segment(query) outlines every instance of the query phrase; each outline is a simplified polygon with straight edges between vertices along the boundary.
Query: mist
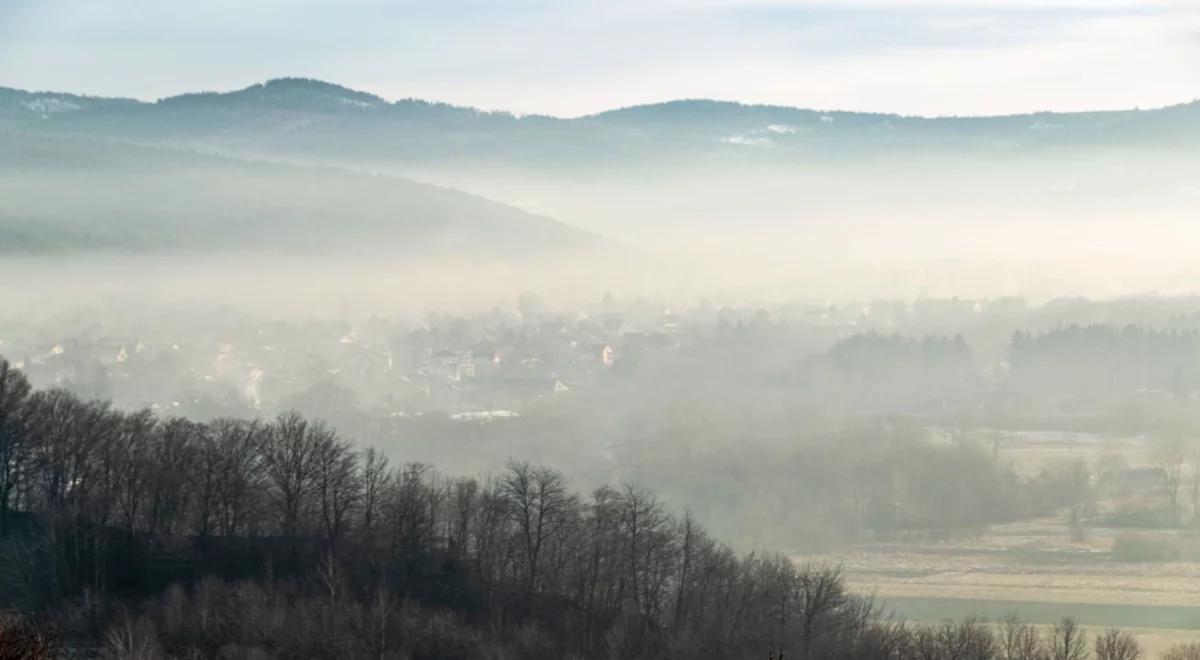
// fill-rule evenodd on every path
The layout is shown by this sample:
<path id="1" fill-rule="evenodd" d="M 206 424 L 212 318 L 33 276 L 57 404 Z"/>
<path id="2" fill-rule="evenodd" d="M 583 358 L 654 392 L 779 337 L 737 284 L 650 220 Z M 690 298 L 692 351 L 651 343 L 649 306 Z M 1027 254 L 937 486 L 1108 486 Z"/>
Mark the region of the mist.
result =
<path id="1" fill-rule="evenodd" d="M 35 657 L 638 658 L 976 658 L 980 660 L 1187 660 L 1197 653 L 1200 546 L 1200 269 L 1194 215 L 1200 201 L 1200 106 L 1061 114 L 926 118 L 691 100 L 569 118 L 489 112 L 421 100 L 391 101 L 332 83 L 288 77 L 227 92 L 198 92 L 152 102 L 0 88 L 0 566 L 0 648 L 15 639 Z"/>

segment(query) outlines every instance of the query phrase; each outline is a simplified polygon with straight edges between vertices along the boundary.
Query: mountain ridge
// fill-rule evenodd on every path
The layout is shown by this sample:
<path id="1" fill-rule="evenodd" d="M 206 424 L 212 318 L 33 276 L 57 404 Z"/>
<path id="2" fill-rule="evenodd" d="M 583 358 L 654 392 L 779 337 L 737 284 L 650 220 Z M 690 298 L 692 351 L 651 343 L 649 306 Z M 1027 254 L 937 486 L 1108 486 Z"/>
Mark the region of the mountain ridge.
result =
<path id="1" fill-rule="evenodd" d="M 284 159 L 345 165 L 365 165 L 419 172 L 440 166 L 466 165 L 483 170 L 512 167 L 554 173 L 573 167 L 576 174 L 654 167 L 688 167 L 724 163 L 742 167 L 748 160 L 770 167 L 787 162 L 804 165 L 823 161 L 938 153 L 954 155 L 1007 155 L 1020 150 L 1129 146 L 1176 150 L 1200 146 L 1200 102 L 1158 109 L 941 118 L 909 117 L 896 114 L 832 111 L 710 100 L 682 100 L 628 107 L 575 118 L 512 114 L 415 99 L 389 100 L 340 85 L 307 78 L 280 78 L 232 91 L 182 94 L 148 102 L 0 89 L 0 128 L 200 147 L 257 159 Z"/>
<path id="2" fill-rule="evenodd" d="M 1148 113 L 1200 107 L 1200 97 L 1187 101 L 1149 108 L 1134 108 L 1067 111 L 1046 110 L 1001 114 L 973 115 L 928 115 L 881 111 L 868 111 L 843 108 L 824 108 L 695 97 L 683 98 L 622 106 L 574 116 L 560 116 L 543 113 L 518 113 L 501 109 L 488 110 L 477 107 L 414 97 L 406 97 L 389 100 L 376 94 L 316 78 L 284 76 L 230 90 L 198 90 L 165 96 L 152 101 L 129 97 L 82 94 L 58 90 L 34 90 L 0 85 L 0 100 L 6 92 L 33 97 L 67 98 L 78 101 L 144 106 L 166 106 L 185 101 L 207 100 L 244 99 L 258 96 L 268 98 L 267 92 L 276 93 L 286 90 L 295 92 L 336 94 L 340 98 L 381 106 L 398 106 L 416 104 L 456 111 L 469 111 L 476 115 L 568 121 L 600 119 L 624 114 L 673 108 L 703 107 L 752 111 L 795 111 L 814 114 L 873 117 L 909 120 L 987 120 L 1040 117 L 1071 117 L 1083 115 L 1107 115 L 1127 113 Z"/>

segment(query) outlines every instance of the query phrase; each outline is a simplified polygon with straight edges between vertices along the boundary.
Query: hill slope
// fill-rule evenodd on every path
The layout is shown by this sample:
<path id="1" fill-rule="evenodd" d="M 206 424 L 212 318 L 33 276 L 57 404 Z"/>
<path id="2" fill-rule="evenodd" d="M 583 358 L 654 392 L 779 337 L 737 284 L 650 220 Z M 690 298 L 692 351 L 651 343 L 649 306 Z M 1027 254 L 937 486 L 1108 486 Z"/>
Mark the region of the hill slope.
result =
<path id="1" fill-rule="evenodd" d="M 329 251 L 347 247 L 397 255 L 449 250 L 459 254 L 516 257 L 541 250 L 566 248 L 591 242 L 591 237 L 556 222 L 468 194 L 396 178 L 329 169 L 254 162 L 115 141 L 48 136 L 0 130 L 0 253 L 30 253 L 99 249 L 122 250 L 163 250 L 266 249 L 280 251 Z"/>

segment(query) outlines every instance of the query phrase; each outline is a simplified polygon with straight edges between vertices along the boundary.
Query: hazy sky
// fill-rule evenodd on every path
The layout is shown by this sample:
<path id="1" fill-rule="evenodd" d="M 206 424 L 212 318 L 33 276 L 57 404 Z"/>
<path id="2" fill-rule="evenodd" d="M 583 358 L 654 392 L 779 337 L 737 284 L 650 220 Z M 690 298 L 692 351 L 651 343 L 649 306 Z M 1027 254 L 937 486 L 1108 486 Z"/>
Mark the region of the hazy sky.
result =
<path id="1" fill-rule="evenodd" d="M 0 85 L 152 99 L 195 89 L 231 89 L 280 76 L 311 76 L 370 91 L 387 98 L 420 97 L 482 107 L 566 115 L 674 98 L 706 97 L 823 108 L 892 111 L 919 114 L 987 114 L 1046 109 L 1065 110 L 1167 105 L 1200 97 L 1200 0 L 421 0 L 203 0 L 0 0 Z"/>

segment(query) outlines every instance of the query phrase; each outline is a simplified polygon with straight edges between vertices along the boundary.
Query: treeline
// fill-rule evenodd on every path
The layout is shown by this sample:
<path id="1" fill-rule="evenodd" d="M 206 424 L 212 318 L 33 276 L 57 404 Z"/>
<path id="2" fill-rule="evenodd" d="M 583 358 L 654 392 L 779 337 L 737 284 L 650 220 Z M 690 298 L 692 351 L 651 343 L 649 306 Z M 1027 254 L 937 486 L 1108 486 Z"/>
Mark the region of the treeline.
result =
<path id="1" fill-rule="evenodd" d="M 778 381 L 807 402 L 847 415 L 917 414 L 927 417 L 942 417 L 974 408 L 985 394 L 980 366 L 976 364 L 970 347 L 962 336 L 925 335 L 919 338 L 869 331 L 836 340 L 829 349 L 803 358 L 782 372 Z"/>
<path id="2" fill-rule="evenodd" d="M 811 358 L 785 378 L 796 385 L 812 380 L 827 387 L 823 391 L 832 401 L 852 400 L 855 412 L 904 411 L 935 414 L 968 409 L 995 394 L 994 387 L 985 387 L 990 381 L 1031 397 L 1049 397 L 1055 400 L 1123 394 L 1145 390 L 1182 395 L 1200 388 L 1200 331 L 1193 329 L 1159 328 L 1137 325 L 1090 324 L 1065 326 L 1042 332 L 1018 330 L 1011 335 L 1006 358 L 999 368 L 974 362 L 971 348 L 962 336 L 925 335 L 920 338 L 865 332 L 838 341 L 826 352 Z"/>
<path id="3" fill-rule="evenodd" d="M 98 657 L 124 660 L 170 658 L 394 658 L 406 660 L 563 658 L 575 660 L 592 657 L 616 660 L 627 658 L 698 658 L 763 659 L 762 649 L 731 649 L 724 654 L 692 648 L 629 655 L 621 637 L 613 636 L 614 645 L 599 654 L 578 654 L 558 648 L 536 625 L 525 623 L 502 641 L 493 631 L 467 626 L 453 612 L 428 610 L 410 600 L 396 601 L 385 591 L 366 601 L 335 598 L 273 583 L 250 582 L 230 583 L 205 578 L 190 588 L 175 586 L 144 603 L 142 614 L 125 609 L 118 613 L 100 641 Z M 1091 636 L 1073 619 L 1065 618 L 1051 626 L 1033 626 L 1012 615 L 994 623 L 975 618 L 932 625 L 910 625 L 897 621 L 843 616 L 810 621 L 802 617 L 792 626 L 779 618 L 778 634 L 764 656 L 769 660 L 800 657 L 839 660 L 1139 660 L 1145 656 L 1138 640 L 1128 632 L 1111 628 Z M 72 655 L 59 638 L 47 633 L 47 620 L 0 614 L 0 657 L 27 660 L 47 660 Z M 1200 660 L 1200 643 L 1180 643 L 1161 653 L 1162 660 Z M 808 647 L 786 634 L 791 627 L 818 629 L 822 643 Z M 760 595 L 779 596 L 782 590 Z"/>
<path id="4" fill-rule="evenodd" d="M 743 546 L 829 551 L 848 543 L 876 540 L 936 541 L 974 537 L 994 524 L 1060 513 L 1084 499 L 1075 462 L 1052 463 L 1035 472 L 1023 472 L 995 455 L 998 437 L 965 428 L 929 429 L 909 418 L 893 416 L 851 424 L 824 433 L 790 437 L 775 443 L 756 443 L 751 452 L 735 441 L 705 446 L 692 440 L 704 437 L 704 425 L 717 426 L 697 412 L 695 420 L 675 415 L 670 423 L 643 430 L 628 443 L 626 472 L 635 482 L 654 482 L 657 491 L 690 505 L 720 537 Z"/>
<path id="5" fill-rule="evenodd" d="M 1092 324 L 1063 326 L 1043 331 L 1018 330 L 1010 335 L 1005 350 L 998 341 L 993 353 L 976 356 L 966 338 L 931 334 L 915 337 L 871 331 L 850 335 L 782 370 L 772 382 L 788 387 L 802 402 L 849 416 L 909 414 L 936 421 L 970 415 L 991 426 L 1027 428 L 1074 424 L 1092 430 L 1114 430 L 1136 433 L 1155 423 L 1138 408 L 1167 400 L 1186 400 L 1200 388 L 1200 330 L 1187 327 L 1158 328 L 1145 325 Z M 972 339 L 987 347 L 992 330 L 978 330 Z"/>
<path id="6" fill-rule="evenodd" d="M 1039 333 L 1019 331 L 1013 334 L 1010 345 L 1011 383 L 1022 390 L 1056 397 L 1121 393 L 1146 389 L 1182 395 L 1200 387 L 1200 331 L 1192 329 L 1158 329 L 1135 325 L 1094 324 L 1090 325 L 1073 325 Z"/>

